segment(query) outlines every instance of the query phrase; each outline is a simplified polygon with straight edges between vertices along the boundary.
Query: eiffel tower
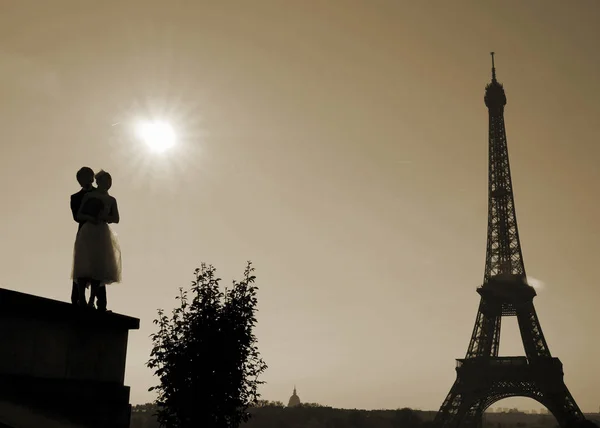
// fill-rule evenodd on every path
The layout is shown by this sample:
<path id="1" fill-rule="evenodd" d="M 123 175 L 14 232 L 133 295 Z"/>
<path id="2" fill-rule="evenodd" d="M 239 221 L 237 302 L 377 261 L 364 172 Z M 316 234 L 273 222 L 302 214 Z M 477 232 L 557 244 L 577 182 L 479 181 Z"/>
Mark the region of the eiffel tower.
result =
<path id="1" fill-rule="evenodd" d="M 533 303 L 536 292 L 528 283 L 523 260 L 517 225 L 504 119 L 504 109 L 506 98 L 503 85 L 496 80 L 494 55 L 492 51 L 492 81 L 486 87 L 484 100 L 489 112 L 489 163 L 487 244 L 484 279 L 477 291 L 481 298 L 473 332 L 465 358 L 457 360 L 457 377 L 435 418 L 435 425 L 439 428 L 480 427 L 484 411 L 494 403 L 505 398 L 519 396 L 532 398 L 546 407 L 556 418 L 561 428 L 567 428 L 596 425 L 587 421 L 564 383 L 562 363 L 558 358 L 552 357 L 540 325 Z M 516 357 L 498 357 L 501 321 L 504 316 L 516 316 L 526 356 Z"/>

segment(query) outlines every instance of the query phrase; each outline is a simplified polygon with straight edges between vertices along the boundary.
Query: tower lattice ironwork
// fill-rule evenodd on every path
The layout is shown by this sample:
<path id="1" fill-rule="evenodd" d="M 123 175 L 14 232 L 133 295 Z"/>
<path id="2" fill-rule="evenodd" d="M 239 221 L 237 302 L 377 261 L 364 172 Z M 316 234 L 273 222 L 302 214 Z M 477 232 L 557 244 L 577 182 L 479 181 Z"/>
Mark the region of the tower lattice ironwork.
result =
<path id="1" fill-rule="evenodd" d="M 492 55 L 492 81 L 486 86 L 484 100 L 489 112 L 489 154 L 488 221 L 486 257 L 483 284 L 477 290 L 481 298 L 474 328 L 465 358 L 457 360 L 457 378 L 434 420 L 438 428 L 479 427 L 485 410 L 495 402 L 504 398 L 519 396 L 529 397 L 541 403 L 555 416 L 561 428 L 579 426 L 588 423 L 564 383 L 562 364 L 558 358 L 552 357 L 540 325 L 533 303 L 536 292 L 527 282 L 517 225 L 504 119 L 504 110 L 506 99 L 503 85 L 497 81 L 493 51 Z M 503 316 L 516 316 L 526 355 L 521 357 L 499 357 L 501 321 Z"/>

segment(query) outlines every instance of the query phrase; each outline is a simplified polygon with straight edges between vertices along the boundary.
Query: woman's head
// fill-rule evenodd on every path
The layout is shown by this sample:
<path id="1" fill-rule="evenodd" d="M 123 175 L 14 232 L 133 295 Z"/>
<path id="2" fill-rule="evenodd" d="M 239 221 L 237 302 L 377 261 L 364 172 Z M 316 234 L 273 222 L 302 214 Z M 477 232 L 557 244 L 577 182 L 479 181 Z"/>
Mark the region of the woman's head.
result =
<path id="1" fill-rule="evenodd" d="M 107 191 L 111 188 L 112 184 L 112 179 L 111 175 L 107 172 L 103 170 L 100 170 L 95 176 L 97 187 L 98 189 Z"/>

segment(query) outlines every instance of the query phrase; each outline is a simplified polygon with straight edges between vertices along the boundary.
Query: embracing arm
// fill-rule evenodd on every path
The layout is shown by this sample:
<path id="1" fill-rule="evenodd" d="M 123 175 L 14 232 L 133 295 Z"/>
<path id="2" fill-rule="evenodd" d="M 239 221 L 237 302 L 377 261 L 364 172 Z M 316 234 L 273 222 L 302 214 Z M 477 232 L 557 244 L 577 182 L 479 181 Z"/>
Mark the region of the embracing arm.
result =
<path id="1" fill-rule="evenodd" d="M 95 223 L 97 222 L 97 218 L 93 216 L 86 214 L 83 213 L 83 209 L 85 205 L 89 198 L 85 195 L 81 203 L 76 216 L 76 221 L 81 222 L 79 223 L 90 222 Z"/>
<path id="2" fill-rule="evenodd" d="M 108 223 L 119 223 L 120 219 L 117 202 L 116 199 L 112 198 L 112 203 L 108 215 L 104 216 L 102 219 Z"/>

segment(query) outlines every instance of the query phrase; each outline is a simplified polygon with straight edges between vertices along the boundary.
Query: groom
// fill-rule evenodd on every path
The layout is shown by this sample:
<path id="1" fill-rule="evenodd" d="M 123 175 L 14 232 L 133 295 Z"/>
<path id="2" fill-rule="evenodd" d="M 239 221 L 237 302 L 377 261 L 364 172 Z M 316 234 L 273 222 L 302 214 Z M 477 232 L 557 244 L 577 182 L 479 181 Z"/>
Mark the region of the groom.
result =
<path id="1" fill-rule="evenodd" d="M 102 310 L 106 310 L 106 293 L 104 287 L 100 287 L 99 281 L 93 280 L 89 278 L 77 278 L 73 280 L 71 300 L 74 305 L 87 306 L 85 291 L 88 282 L 91 288 L 90 298 L 97 293 L 98 301 L 98 309 Z M 86 193 L 94 190 L 93 184 L 95 175 L 93 170 L 88 167 L 82 167 L 76 174 L 77 180 L 81 187 L 80 191 L 72 195 L 70 199 L 70 206 L 74 221 L 78 222 L 78 232 L 84 223 L 78 221 L 77 216 Z"/>

